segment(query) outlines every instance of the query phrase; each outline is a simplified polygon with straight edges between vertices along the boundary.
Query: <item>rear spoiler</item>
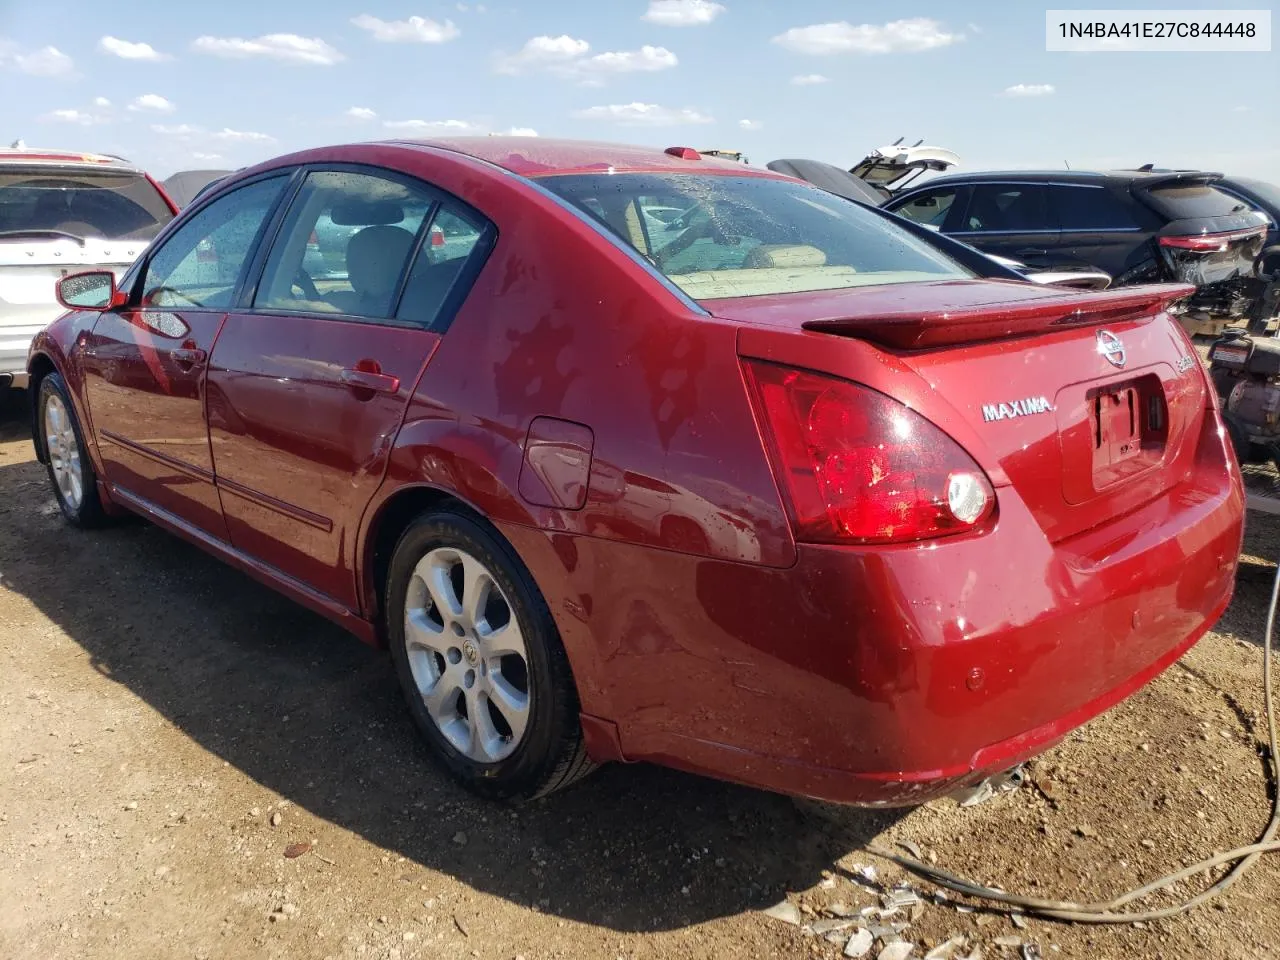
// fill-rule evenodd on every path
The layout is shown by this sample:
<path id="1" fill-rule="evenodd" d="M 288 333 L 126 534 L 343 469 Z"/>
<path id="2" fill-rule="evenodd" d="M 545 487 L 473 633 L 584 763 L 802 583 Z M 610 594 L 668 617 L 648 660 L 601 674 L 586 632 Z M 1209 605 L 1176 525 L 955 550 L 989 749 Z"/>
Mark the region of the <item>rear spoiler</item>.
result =
<path id="1" fill-rule="evenodd" d="M 1176 183 L 1195 184 L 1207 184 L 1222 180 L 1225 176 L 1220 173 L 1196 171 L 1177 171 L 1148 176 L 1134 182 L 1134 186 L 1139 189 L 1151 189 Z"/>
<path id="2" fill-rule="evenodd" d="M 805 330 L 850 336 L 898 349 L 919 349 L 988 341 L 1049 332 L 1057 329 L 1148 320 L 1197 291 L 1191 284 L 1151 284 L 1106 291 L 1088 292 L 1063 289 L 1062 295 L 1004 303 L 981 303 L 923 313 L 909 309 L 872 316 L 822 319 L 803 323 Z"/>

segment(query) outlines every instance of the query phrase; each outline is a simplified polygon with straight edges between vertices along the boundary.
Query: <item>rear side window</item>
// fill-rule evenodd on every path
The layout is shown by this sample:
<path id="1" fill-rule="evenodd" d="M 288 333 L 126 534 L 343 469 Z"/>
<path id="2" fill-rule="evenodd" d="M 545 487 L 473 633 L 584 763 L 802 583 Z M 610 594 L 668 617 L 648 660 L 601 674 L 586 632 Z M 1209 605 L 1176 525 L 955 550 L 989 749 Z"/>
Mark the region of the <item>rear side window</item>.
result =
<path id="1" fill-rule="evenodd" d="M 329 313 L 371 319 L 391 319 L 400 285 L 416 246 L 418 231 L 436 203 L 430 190 L 378 175 L 346 171 L 317 171 L 309 174 L 294 201 L 272 246 L 254 302 L 255 308 L 304 313 Z"/>
<path id="2" fill-rule="evenodd" d="M 464 272 L 474 256 L 478 256 L 486 233 L 485 226 L 446 204 L 439 208 L 412 268 L 396 315 L 397 319 L 429 328 L 442 327 L 450 296 L 465 281 Z"/>
<path id="3" fill-rule="evenodd" d="M 803 183 L 760 176 L 637 174 L 558 175 L 541 179 L 540 183 L 616 234 L 694 300 L 766 295 L 924 281 L 973 276 L 967 270 L 924 240 L 918 239 L 882 215 Z"/>
<path id="4" fill-rule="evenodd" d="M 1098 187 L 1062 185 L 1051 187 L 1050 192 L 1061 229 L 1065 231 L 1080 231 L 1132 230 L 1141 228 L 1129 205 L 1106 189 Z"/>
<path id="5" fill-rule="evenodd" d="M 895 208 L 892 212 L 922 225 L 941 229 L 956 200 L 958 188 L 949 188 L 926 192 Z"/>
<path id="6" fill-rule="evenodd" d="M 977 183 L 973 186 L 971 199 L 960 229 L 973 232 L 1051 232 L 1057 230 L 1057 223 L 1051 219 L 1048 207 L 1047 192 L 1045 186 L 1030 184 Z"/>
<path id="7" fill-rule="evenodd" d="M 123 239 L 151 239 L 174 217 L 166 202 L 147 178 L 139 174 L 98 171 L 61 171 L 30 168 L 24 170 L 0 170 L 0 234 L 33 231 L 50 231 L 85 238 Z"/>
<path id="8" fill-rule="evenodd" d="M 147 264 L 143 281 L 143 307 L 224 309 L 230 306 L 246 261 L 287 180 L 287 176 L 275 176 L 236 189 L 216 199 L 174 230 Z"/>
<path id="9" fill-rule="evenodd" d="M 1208 184 L 1172 184 L 1146 191 L 1153 206 L 1163 215 L 1171 220 L 1207 218 L 1236 214 L 1251 209 L 1248 204 Z"/>

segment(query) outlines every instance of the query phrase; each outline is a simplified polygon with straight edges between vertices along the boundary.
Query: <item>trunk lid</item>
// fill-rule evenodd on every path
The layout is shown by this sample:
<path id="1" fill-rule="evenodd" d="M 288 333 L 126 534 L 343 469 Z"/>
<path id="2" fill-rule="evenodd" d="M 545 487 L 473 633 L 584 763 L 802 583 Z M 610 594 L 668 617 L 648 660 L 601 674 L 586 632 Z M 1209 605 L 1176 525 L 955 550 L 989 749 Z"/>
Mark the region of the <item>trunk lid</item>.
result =
<path id="1" fill-rule="evenodd" d="M 1134 195 L 1168 221 L 1156 237 L 1161 257 L 1176 280 L 1201 286 L 1251 276 L 1254 262 L 1263 247 L 1268 226 L 1267 217 L 1239 199 L 1213 186 L 1221 175 L 1201 173 L 1174 173 L 1135 182 Z"/>
<path id="2" fill-rule="evenodd" d="M 874 150 L 849 170 L 851 174 L 885 191 L 900 189 L 926 171 L 943 172 L 959 163 L 959 156 L 952 151 L 919 143 L 906 147 L 900 142 Z"/>
<path id="3" fill-rule="evenodd" d="M 817 369 L 864 384 L 900 400 L 947 432 L 981 463 L 997 489 L 1012 488 L 1051 542 L 1059 542 L 1154 500 L 1189 475 L 1207 400 L 1204 378 L 1192 350 L 1166 311 L 1169 303 L 1192 292 L 1187 286 L 1166 285 L 1091 292 L 998 281 L 955 281 L 804 295 L 703 302 L 713 315 L 747 324 L 740 338 L 740 351 L 747 356 Z M 1005 497 L 1001 510 L 1015 509 Z M 801 336 L 778 337 L 786 329 Z"/>
<path id="4" fill-rule="evenodd" d="M 111 269 L 118 280 L 148 244 L 146 240 L 110 240 L 89 238 L 82 240 L 69 237 L 33 237 L 0 238 L 0 328 L 32 328 L 33 334 L 64 312 L 55 297 L 55 285 L 63 276 L 95 268 Z"/>

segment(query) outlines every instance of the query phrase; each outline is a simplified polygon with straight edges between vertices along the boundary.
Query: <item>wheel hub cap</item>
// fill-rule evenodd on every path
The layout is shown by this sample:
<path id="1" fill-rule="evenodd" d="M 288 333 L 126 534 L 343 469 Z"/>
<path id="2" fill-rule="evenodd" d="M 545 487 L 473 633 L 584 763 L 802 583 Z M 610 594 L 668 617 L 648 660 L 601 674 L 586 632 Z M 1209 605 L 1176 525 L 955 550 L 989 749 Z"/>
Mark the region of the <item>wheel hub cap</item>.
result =
<path id="1" fill-rule="evenodd" d="M 495 763 L 509 756 L 520 745 L 527 727 L 532 702 L 525 642 L 509 601 L 491 571 L 472 555 L 452 548 L 438 548 L 427 553 L 417 564 L 409 581 L 404 614 L 406 647 L 410 669 L 422 701 L 438 730 L 458 752 L 479 763 Z"/>

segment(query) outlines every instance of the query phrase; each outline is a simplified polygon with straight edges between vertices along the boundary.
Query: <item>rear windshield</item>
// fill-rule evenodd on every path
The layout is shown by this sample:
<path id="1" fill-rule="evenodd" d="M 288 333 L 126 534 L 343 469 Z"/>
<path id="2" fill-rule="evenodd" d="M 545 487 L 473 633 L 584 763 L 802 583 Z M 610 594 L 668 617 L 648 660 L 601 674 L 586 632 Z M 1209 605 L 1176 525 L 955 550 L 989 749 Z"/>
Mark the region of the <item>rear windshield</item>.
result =
<path id="1" fill-rule="evenodd" d="M 173 217 L 169 207 L 153 185 L 143 176 L 137 174 L 30 169 L 26 170 L 0 170 L 0 236 L 50 231 L 85 238 L 123 239 L 150 239 Z"/>
<path id="2" fill-rule="evenodd" d="M 763 177 L 632 174 L 547 176 L 539 182 L 620 236 L 694 300 L 779 294 L 972 277 L 972 273 L 936 249 L 862 206 L 804 184 Z"/>
<path id="3" fill-rule="evenodd" d="M 1208 184 L 1187 184 L 1153 188 L 1147 192 L 1152 203 L 1160 213 L 1172 220 L 1207 218 L 1236 214 L 1250 209 L 1248 205 Z"/>

